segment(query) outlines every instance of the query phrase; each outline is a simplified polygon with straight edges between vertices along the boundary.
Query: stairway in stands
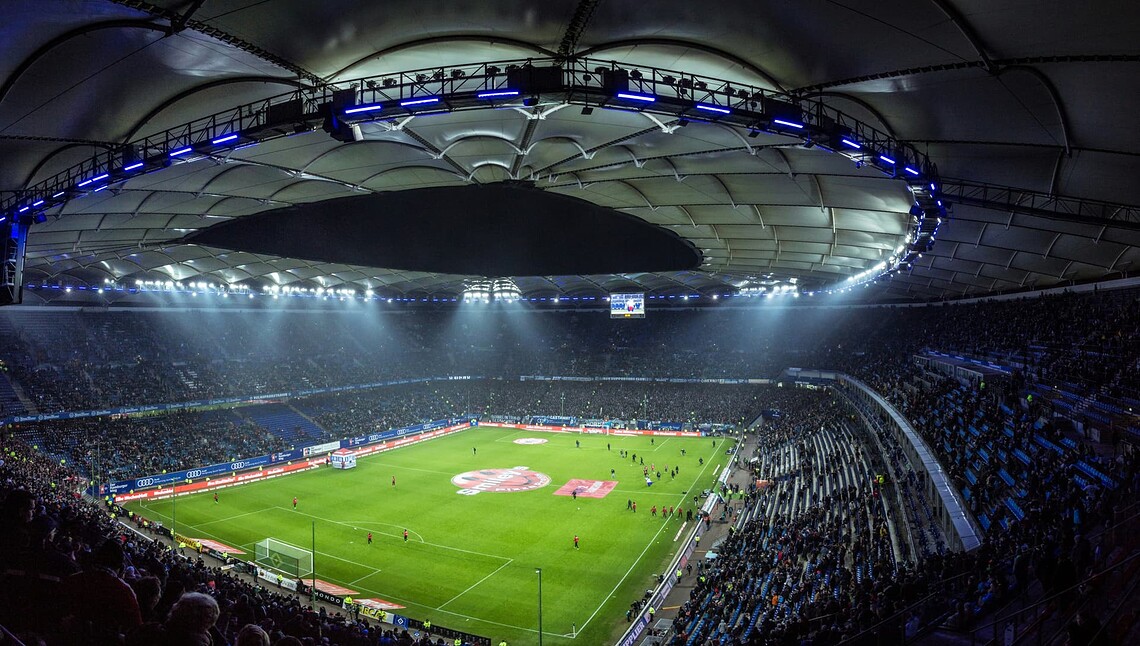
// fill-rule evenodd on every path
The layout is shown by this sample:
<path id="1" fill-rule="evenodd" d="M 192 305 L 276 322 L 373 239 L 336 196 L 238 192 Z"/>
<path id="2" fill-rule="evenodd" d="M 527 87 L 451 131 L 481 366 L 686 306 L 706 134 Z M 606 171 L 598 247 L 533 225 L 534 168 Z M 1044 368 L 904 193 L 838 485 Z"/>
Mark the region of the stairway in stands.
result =
<path id="1" fill-rule="evenodd" d="M 11 380 L 8 372 L 0 372 L 0 416 L 5 417 L 13 415 L 23 415 L 35 412 L 34 405 Z"/>

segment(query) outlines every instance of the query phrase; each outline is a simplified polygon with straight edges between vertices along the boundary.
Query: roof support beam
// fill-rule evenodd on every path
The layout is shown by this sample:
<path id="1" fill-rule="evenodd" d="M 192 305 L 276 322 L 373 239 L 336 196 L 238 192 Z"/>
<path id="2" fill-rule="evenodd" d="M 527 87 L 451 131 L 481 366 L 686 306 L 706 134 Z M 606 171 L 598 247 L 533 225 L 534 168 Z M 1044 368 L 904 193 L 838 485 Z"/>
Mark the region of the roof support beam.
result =
<path id="1" fill-rule="evenodd" d="M 484 42 L 492 44 L 505 44 L 532 51 L 545 56 L 553 57 L 558 56 L 556 52 L 526 41 L 506 37 L 475 34 L 466 35 L 449 35 L 415 39 L 375 51 L 350 63 L 325 77 L 325 82 L 332 82 L 354 68 L 370 61 L 402 50 L 429 45 L 458 42 Z"/>
<path id="2" fill-rule="evenodd" d="M 111 144 L 91 142 L 93 143 L 70 143 L 55 149 L 42 158 L 33 168 L 28 174 L 20 188 L 27 188 L 31 183 L 38 173 L 50 160 L 56 156 L 74 148 L 92 146 L 98 146 L 110 151 L 113 147 Z"/>
<path id="3" fill-rule="evenodd" d="M 575 53 L 575 57 L 587 57 L 598 52 L 625 47 L 634 47 L 644 45 L 654 45 L 690 49 L 713 55 L 740 66 L 762 78 L 782 93 L 787 91 L 784 87 L 776 78 L 766 71 L 753 63 L 719 48 L 700 42 L 675 38 L 659 37 L 621 39 L 596 45 Z"/>
<path id="4" fill-rule="evenodd" d="M 211 26 L 204 22 L 181 15 L 174 10 L 165 8 L 143 0 L 111 0 L 115 3 L 168 20 L 172 26 L 182 22 L 182 28 L 193 30 L 219 40 L 260 59 L 287 70 L 317 86 L 328 85 L 323 79 L 306 69 L 295 63 L 224 31 Z"/>
<path id="5" fill-rule="evenodd" d="M 22 61 L 8 77 L 0 88 L 0 102 L 2 102 L 19 79 L 37 62 L 52 50 L 72 39 L 99 31 L 110 29 L 143 29 L 157 31 L 165 35 L 170 32 L 168 27 L 145 19 L 121 19 L 88 24 L 65 32 L 47 42 Z"/>
<path id="6" fill-rule="evenodd" d="M 952 5 L 945 0 L 931 0 L 950 20 L 959 30 L 975 50 L 987 71 L 994 74 L 995 68 L 993 62 L 990 58 L 980 37 L 963 15 Z"/>
<path id="7" fill-rule="evenodd" d="M 299 87 L 299 83 L 294 79 L 265 76 L 242 76 L 218 79 L 191 87 L 168 98 L 157 105 L 141 118 L 135 122 L 122 138 L 124 144 L 131 141 L 142 127 L 159 114 L 175 104 L 200 92 L 228 85 L 246 83 L 265 83 L 285 85 L 293 87 Z"/>
<path id="8" fill-rule="evenodd" d="M 870 103 L 859 97 L 849 93 L 829 91 L 814 91 L 800 96 L 804 99 L 809 99 L 821 97 L 832 97 L 839 98 L 857 105 L 873 116 L 892 138 L 899 138 L 888 120 L 875 108 Z"/>
<path id="9" fill-rule="evenodd" d="M 581 37 L 589 23 L 600 0 L 579 0 L 574 12 L 571 17 L 561 40 L 558 53 L 562 57 L 568 57 L 574 53 Z"/>
<path id="10" fill-rule="evenodd" d="M 870 81 L 907 77 L 931 73 L 978 68 L 986 69 L 983 61 L 961 61 L 959 62 L 898 69 L 825 82 L 793 89 L 789 92 L 800 94 L 838 87 L 842 87 Z M 1090 54 L 1081 55 L 1022 57 L 993 60 L 993 64 L 999 67 L 1014 65 L 1027 65 L 1069 63 L 1133 63 L 1140 62 L 1140 54 L 1114 54 L 1104 55 Z"/>
<path id="11" fill-rule="evenodd" d="M 1018 188 L 952 179 L 943 178 L 942 191 L 946 199 L 954 203 L 1069 222 L 1115 227 L 1132 230 L 1140 230 L 1140 206 L 1125 205 Z"/>
<path id="12" fill-rule="evenodd" d="M 1027 65 L 1012 65 L 1004 67 L 998 75 L 1010 71 L 1019 71 L 1027 73 L 1034 77 L 1048 92 L 1053 102 L 1062 130 L 1063 141 L 1066 156 L 1071 154 L 1068 117 L 1061 99 L 1060 94 L 1053 82 L 1038 68 Z M 1055 171 L 1053 190 L 1057 190 L 1055 184 L 1057 174 Z"/>

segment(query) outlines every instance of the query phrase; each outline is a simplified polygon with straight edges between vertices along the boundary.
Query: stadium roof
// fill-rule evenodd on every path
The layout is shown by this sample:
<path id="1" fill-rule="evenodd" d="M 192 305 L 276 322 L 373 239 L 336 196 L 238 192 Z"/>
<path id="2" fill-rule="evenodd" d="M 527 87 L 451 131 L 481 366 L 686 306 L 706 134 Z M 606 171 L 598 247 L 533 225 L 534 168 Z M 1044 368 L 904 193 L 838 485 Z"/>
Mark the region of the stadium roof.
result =
<path id="1" fill-rule="evenodd" d="M 99 173 L 98 160 L 123 159 L 126 144 L 156 135 L 175 145 L 193 122 L 300 89 L 312 96 L 356 87 L 350 105 L 438 95 L 450 81 L 486 73 L 488 63 L 563 61 L 575 83 L 600 66 L 657 80 L 702 79 L 714 90 L 750 88 L 832 111 L 927 160 L 950 212 L 932 248 L 906 268 L 864 290 L 869 300 L 936 299 L 1087 281 L 1136 271 L 1140 255 L 1140 134 L 1134 104 L 1140 93 L 1140 4 L 1119 2 L 1031 4 L 956 0 L 856 2 L 818 1 L 624 2 L 600 0 L 473 3 L 395 1 L 18 0 L 4 4 L 0 26 L 0 194 L 9 213 L 49 197 L 36 191 Z M 29 235 L 24 283 L 87 285 L 153 280 L 366 289 L 389 295 L 458 294 L 469 276 L 354 264 L 197 244 L 184 238 L 209 226 L 284 207 L 384 191 L 511 182 L 594 202 L 672 231 L 700 251 L 699 266 L 678 270 L 516 278 L 523 295 L 643 290 L 655 293 L 721 293 L 783 282 L 817 290 L 878 273 L 916 231 L 908 182 L 776 126 L 718 123 L 721 116 L 601 100 L 596 94 L 534 93 L 425 114 L 414 108 L 344 126 L 338 140 L 318 127 L 263 140 L 256 147 L 208 146 L 135 176 L 116 175 L 50 202 Z M 748 98 L 731 109 L 748 111 Z"/>

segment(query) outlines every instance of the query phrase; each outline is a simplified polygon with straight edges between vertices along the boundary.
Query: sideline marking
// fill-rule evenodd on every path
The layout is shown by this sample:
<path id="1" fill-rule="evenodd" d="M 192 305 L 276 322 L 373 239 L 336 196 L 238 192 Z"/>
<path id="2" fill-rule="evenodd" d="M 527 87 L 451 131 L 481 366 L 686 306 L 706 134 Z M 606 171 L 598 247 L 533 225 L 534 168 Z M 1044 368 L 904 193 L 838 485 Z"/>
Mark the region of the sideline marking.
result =
<path id="1" fill-rule="evenodd" d="M 672 542 L 677 542 L 684 530 L 687 525 L 688 521 L 684 521 L 682 525 L 679 529 Z"/>
<path id="2" fill-rule="evenodd" d="M 512 563 L 514 559 L 510 559 L 492 572 L 473 584 L 463 591 L 453 597 L 436 608 L 436 610 L 440 610 L 444 607 L 467 593 Z"/>
<path id="3" fill-rule="evenodd" d="M 668 524 L 662 523 L 659 530 L 652 537 L 627 571 L 610 592 L 602 601 L 596 609 L 578 629 L 579 633 L 583 632 L 588 624 L 592 621 L 605 604 L 614 596 L 617 590 L 624 582 L 643 557 L 648 550 L 654 543 Z M 706 463 L 704 467 L 697 476 L 691 481 L 694 485 L 700 480 L 711 464 L 711 461 Z M 679 502 L 684 503 L 688 494 L 679 494 Z"/>
<path id="4" fill-rule="evenodd" d="M 435 610 L 444 614 L 489 625 L 497 626 L 531 634 L 539 632 L 533 628 L 513 625 L 479 617 L 470 616 L 440 608 L 431 608 L 423 603 L 380 592 L 376 590 L 358 586 L 362 593 L 367 592 L 382 597 L 407 604 L 411 608 L 419 608 L 427 610 Z M 544 635 L 574 639 L 583 632 L 609 600 L 614 597 L 616 591 L 624 582 L 668 524 L 664 522 L 627 571 L 614 587 L 608 596 L 602 600 L 596 609 L 578 629 L 577 634 L 560 634 L 543 630 Z M 330 554 L 318 551 L 317 554 L 361 567 L 371 572 L 368 576 L 362 577 L 358 582 L 381 571 L 377 568 Z M 464 550 L 424 542 L 428 545 L 465 552 L 487 557 L 511 560 L 505 557 Z M 712 464 L 710 459 L 691 482 L 690 489 L 698 482 Z M 278 508 L 290 513 L 298 513 L 311 516 L 331 523 L 344 525 L 345 523 L 276 506 Z M 344 584 L 346 582 L 326 576 L 325 581 Z M 679 502 L 683 504 L 688 497 L 686 494 L 679 494 Z M 158 512 L 151 512 L 155 515 L 170 520 L 170 517 Z M 254 542 L 237 546 L 241 548 L 252 547 Z M 203 531 L 201 533 L 216 539 L 222 540 L 216 536 Z M 199 527 L 196 525 L 187 523 L 187 527 Z M 140 506 L 147 507 L 146 503 L 140 503 Z M 721 468 L 717 464 L 717 471 Z M 363 525 L 358 523 L 358 527 Z M 429 470 L 417 469 L 423 471 Z"/>

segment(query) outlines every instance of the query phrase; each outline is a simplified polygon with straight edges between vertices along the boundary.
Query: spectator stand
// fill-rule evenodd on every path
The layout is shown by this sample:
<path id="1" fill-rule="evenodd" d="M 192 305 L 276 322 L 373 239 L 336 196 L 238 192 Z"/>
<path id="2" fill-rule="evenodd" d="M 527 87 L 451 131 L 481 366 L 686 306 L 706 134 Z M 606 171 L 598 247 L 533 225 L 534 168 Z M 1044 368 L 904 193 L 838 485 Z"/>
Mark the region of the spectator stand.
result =
<path id="1" fill-rule="evenodd" d="M 944 534 L 950 542 L 953 550 L 971 551 L 981 544 L 981 536 L 975 525 L 975 521 L 945 473 L 942 465 L 929 446 L 915 430 L 904 416 L 880 395 L 861 381 L 850 376 L 837 374 L 836 383 L 843 393 L 865 410 L 872 411 L 885 423 L 885 428 L 891 433 L 907 455 L 908 462 L 914 466 Z"/>

